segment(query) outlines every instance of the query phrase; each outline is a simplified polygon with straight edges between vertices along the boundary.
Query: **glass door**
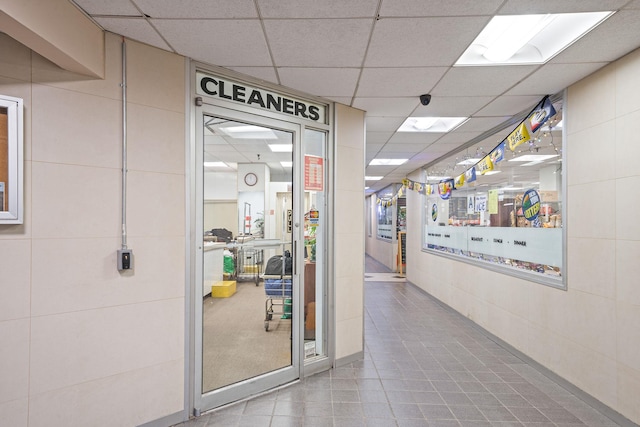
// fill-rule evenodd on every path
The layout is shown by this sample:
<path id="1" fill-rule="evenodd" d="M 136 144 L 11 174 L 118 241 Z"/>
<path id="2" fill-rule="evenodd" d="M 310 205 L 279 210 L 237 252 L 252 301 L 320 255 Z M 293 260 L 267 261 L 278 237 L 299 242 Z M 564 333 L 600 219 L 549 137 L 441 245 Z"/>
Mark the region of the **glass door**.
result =
<path id="1" fill-rule="evenodd" d="M 292 381 L 300 377 L 302 317 L 300 281 L 303 274 L 301 257 L 303 246 L 303 217 L 300 212 L 301 198 L 296 192 L 299 188 L 294 157 L 300 144 L 300 125 L 206 105 L 199 110 L 196 128 L 196 185 L 195 268 L 196 272 L 195 323 L 195 413 L 211 409 Z"/>

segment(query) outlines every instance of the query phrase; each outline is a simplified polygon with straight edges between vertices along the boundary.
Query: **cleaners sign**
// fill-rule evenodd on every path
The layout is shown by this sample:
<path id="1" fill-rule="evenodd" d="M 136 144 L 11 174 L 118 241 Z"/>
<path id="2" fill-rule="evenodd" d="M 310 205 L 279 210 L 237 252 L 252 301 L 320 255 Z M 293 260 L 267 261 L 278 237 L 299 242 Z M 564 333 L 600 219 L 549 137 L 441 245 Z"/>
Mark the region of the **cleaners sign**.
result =
<path id="1" fill-rule="evenodd" d="M 201 95 L 213 97 L 254 107 L 277 112 L 321 123 L 325 123 L 326 112 L 325 111 L 325 106 L 318 104 L 314 104 L 298 99 L 286 96 L 273 92 L 255 87 L 242 83 L 198 72 L 196 74 L 196 92 Z"/>

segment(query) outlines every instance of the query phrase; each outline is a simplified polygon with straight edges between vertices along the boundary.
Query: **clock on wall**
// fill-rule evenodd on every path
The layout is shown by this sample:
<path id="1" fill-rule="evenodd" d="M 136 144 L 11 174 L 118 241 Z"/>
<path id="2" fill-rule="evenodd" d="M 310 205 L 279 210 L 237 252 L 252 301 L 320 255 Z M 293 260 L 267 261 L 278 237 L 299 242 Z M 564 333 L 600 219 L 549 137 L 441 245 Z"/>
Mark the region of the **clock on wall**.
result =
<path id="1" fill-rule="evenodd" d="M 255 186 L 258 180 L 257 174 L 251 172 L 249 173 L 248 173 L 244 176 L 244 180 L 245 184 L 249 186 Z"/>

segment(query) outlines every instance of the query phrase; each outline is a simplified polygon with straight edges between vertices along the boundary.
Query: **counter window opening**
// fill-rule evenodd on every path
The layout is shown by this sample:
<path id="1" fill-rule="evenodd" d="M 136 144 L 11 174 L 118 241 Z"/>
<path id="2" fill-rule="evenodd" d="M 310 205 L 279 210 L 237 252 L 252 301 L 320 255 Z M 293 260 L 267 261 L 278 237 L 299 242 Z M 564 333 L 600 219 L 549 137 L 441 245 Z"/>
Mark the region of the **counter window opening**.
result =
<path id="1" fill-rule="evenodd" d="M 23 219 L 23 99 L 0 95 L 0 224 L 23 224 Z"/>
<path id="2" fill-rule="evenodd" d="M 409 186 L 420 193 L 423 201 L 423 250 L 529 280 L 564 289 L 564 250 L 565 234 L 563 228 L 564 209 L 563 148 L 563 104 L 561 98 L 544 97 L 532 110 L 521 114 L 522 121 L 472 141 L 463 150 L 424 167 L 422 183 L 408 182 Z"/>

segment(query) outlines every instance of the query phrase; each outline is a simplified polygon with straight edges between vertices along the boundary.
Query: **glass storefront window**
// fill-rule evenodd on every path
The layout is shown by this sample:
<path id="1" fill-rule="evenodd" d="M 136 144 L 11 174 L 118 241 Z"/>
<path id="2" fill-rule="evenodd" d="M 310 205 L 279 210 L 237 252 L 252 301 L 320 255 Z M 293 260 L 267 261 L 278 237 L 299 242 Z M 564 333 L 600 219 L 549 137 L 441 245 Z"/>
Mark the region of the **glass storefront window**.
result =
<path id="1" fill-rule="evenodd" d="M 510 127 L 424 169 L 426 182 L 418 184 L 417 188 L 424 196 L 424 218 L 423 249 L 427 251 L 452 256 L 557 287 L 563 287 L 563 254 L 562 101 L 544 98 L 516 128 Z"/>

